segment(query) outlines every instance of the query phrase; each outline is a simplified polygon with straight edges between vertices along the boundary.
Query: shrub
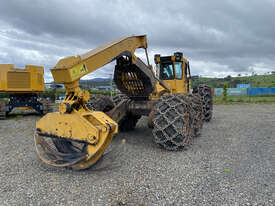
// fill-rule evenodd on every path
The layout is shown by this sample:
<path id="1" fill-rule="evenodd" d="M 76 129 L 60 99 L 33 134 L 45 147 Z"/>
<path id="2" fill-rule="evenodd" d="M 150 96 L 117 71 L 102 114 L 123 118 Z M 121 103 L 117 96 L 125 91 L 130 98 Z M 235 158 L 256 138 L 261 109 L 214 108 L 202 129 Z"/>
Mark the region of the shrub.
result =
<path id="1" fill-rule="evenodd" d="M 225 83 L 223 87 L 223 101 L 227 101 L 228 91 L 227 93 L 228 85 Z"/>

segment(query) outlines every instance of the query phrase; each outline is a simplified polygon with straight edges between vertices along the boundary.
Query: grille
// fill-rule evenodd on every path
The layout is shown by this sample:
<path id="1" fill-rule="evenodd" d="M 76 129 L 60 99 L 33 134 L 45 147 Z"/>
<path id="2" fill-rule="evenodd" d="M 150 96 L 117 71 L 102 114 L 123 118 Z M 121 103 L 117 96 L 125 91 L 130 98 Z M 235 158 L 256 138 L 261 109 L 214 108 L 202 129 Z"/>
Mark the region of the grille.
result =
<path id="1" fill-rule="evenodd" d="M 11 89 L 20 88 L 30 88 L 30 73 L 22 72 L 8 72 L 7 76 L 8 82 L 7 84 L 8 88 L 13 88 Z"/>

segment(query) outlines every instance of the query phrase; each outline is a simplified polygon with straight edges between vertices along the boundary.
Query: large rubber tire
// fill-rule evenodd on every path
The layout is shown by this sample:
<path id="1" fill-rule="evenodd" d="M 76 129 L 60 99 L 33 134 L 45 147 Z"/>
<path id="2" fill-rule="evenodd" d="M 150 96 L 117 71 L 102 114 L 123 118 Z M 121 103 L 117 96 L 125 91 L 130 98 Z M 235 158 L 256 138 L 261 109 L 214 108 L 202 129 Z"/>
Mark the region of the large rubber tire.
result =
<path id="1" fill-rule="evenodd" d="M 191 119 L 192 135 L 194 137 L 198 137 L 201 133 L 201 131 L 203 127 L 203 106 L 201 96 L 198 94 L 194 94 L 192 95 L 188 95 L 190 105 L 190 109 L 189 111 Z"/>
<path id="2" fill-rule="evenodd" d="M 44 108 L 40 111 L 41 115 L 44 115 L 48 113 L 53 112 L 53 108 L 50 101 L 48 100 L 42 100 L 40 101 L 42 105 L 42 108 Z"/>
<path id="3" fill-rule="evenodd" d="M 178 95 L 174 94 L 169 94 L 161 97 L 161 98 L 154 108 L 154 114 L 153 121 L 154 127 L 152 131 L 154 137 L 154 141 L 159 145 L 164 148 L 168 150 L 182 150 L 185 146 L 189 144 L 192 139 L 191 132 L 191 123 L 190 115 L 188 111 L 190 106 L 189 105 L 189 100 L 186 96 L 182 94 Z"/>
<path id="4" fill-rule="evenodd" d="M 113 109 L 114 107 L 114 105 L 111 99 L 103 95 L 91 95 L 91 96 L 89 100 L 86 105 L 90 110 L 98 111 L 107 112 Z"/>
<path id="5" fill-rule="evenodd" d="M 130 113 L 127 113 L 125 117 L 123 119 L 118 122 L 119 128 L 120 131 L 125 132 L 134 130 L 138 121 L 141 117 L 140 115 L 134 115 Z M 119 104 L 121 101 L 126 100 L 124 99 L 131 100 L 124 94 L 118 94 L 114 96 L 113 99 L 112 99 L 115 106 Z"/>
<path id="6" fill-rule="evenodd" d="M 123 94 L 118 94 L 112 97 L 112 101 L 115 107 L 116 106 L 121 102 L 121 101 L 126 99 L 129 100 L 129 96 L 128 98 L 127 95 Z"/>
<path id="7" fill-rule="evenodd" d="M 118 124 L 119 126 L 119 130 L 123 132 L 131 131 L 134 130 L 138 121 L 141 117 L 142 116 L 133 115 L 130 113 L 128 113 L 121 121 L 120 120 Z"/>
<path id="8" fill-rule="evenodd" d="M 201 84 L 197 86 L 199 87 L 194 88 L 193 93 L 194 94 L 199 94 L 201 97 L 203 105 L 203 120 L 207 122 L 208 122 L 212 119 L 213 107 L 213 103 L 211 91 L 211 88 L 205 84 Z"/>

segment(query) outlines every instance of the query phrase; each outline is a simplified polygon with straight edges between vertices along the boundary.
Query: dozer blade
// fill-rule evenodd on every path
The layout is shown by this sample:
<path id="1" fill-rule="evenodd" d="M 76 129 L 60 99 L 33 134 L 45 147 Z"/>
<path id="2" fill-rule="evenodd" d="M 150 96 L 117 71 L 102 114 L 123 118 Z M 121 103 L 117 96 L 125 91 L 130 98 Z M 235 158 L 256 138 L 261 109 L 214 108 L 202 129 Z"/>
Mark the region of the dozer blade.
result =
<path id="1" fill-rule="evenodd" d="M 37 153 L 41 160 L 47 164 L 58 167 L 69 167 L 78 170 L 89 168 L 99 160 L 110 143 L 114 134 L 118 132 L 118 125 L 112 119 L 102 112 L 89 111 L 77 112 L 69 114 L 53 113 L 49 113 L 39 120 L 36 124 L 36 130 L 34 136 Z"/>

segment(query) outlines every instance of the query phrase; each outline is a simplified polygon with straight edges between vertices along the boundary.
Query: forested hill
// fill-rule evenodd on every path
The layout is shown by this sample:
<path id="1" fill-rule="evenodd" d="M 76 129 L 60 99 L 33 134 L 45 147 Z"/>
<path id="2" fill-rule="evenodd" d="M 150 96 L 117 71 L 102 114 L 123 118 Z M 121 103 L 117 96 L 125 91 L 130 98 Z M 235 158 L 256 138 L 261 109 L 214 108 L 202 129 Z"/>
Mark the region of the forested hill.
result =
<path id="1" fill-rule="evenodd" d="M 271 88 L 275 88 L 275 74 L 269 75 L 257 75 L 241 77 L 234 77 L 228 76 L 225 78 L 212 78 L 200 77 L 196 76 L 192 78 L 192 86 L 194 87 L 198 85 L 199 84 L 204 83 L 208 85 L 213 88 L 223 88 L 224 83 L 227 83 L 229 88 L 235 88 L 237 84 L 249 84 L 252 86 L 250 87 L 259 88 L 264 88 L 268 87 Z"/>
<path id="2" fill-rule="evenodd" d="M 224 78 L 214 78 L 200 77 L 196 76 L 192 77 L 192 87 L 194 87 L 198 85 L 199 84 L 204 83 L 208 85 L 213 88 L 223 88 L 224 84 L 227 83 L 229 88 L 235 88 L 237 84 L 249 84 L 252 86 L 250 87 L 259 88 L 263 88 L 268 87 L 275 88 L 275 74 L 271 74 L 269 75 L 257 75 L 241 77 L 232 77 L 228 76 Z M 89 87 L 93 87 L 110 85 L 110 79 L 106 78 L 107 79 L 101 78 L 96 78 L 98 79 L 85 80 L 81 80 L 80 83 L 81 85 Z"/>

